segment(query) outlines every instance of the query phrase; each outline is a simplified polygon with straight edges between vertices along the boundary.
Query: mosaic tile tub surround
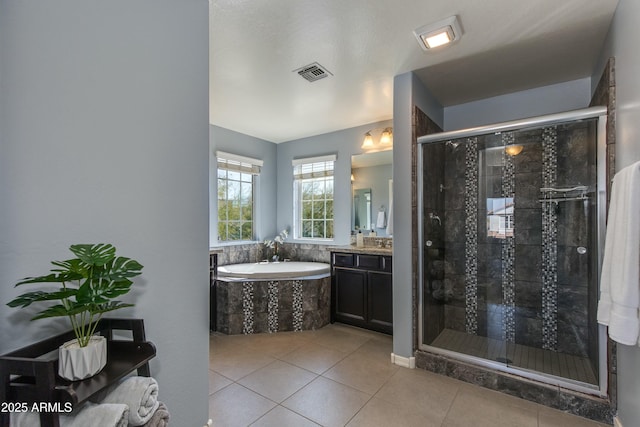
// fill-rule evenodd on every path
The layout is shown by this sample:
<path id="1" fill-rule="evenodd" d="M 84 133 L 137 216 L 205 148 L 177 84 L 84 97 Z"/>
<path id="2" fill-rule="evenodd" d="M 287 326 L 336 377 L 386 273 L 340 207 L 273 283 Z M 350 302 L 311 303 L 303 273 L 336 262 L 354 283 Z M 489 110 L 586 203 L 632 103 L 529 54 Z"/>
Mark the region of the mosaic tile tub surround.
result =
<path id="1" fill-rule="evenodd" d="M 330 319 L 330 305 L 331 277 L 326 277 L 321 279 L 299 280 L 228 281 L 218 280 L 216 289 L 217 295 L 217 331 L 227 334 L 248 334 L 270 332 L 312 330 L 318 329 L 328 324 Z"/>

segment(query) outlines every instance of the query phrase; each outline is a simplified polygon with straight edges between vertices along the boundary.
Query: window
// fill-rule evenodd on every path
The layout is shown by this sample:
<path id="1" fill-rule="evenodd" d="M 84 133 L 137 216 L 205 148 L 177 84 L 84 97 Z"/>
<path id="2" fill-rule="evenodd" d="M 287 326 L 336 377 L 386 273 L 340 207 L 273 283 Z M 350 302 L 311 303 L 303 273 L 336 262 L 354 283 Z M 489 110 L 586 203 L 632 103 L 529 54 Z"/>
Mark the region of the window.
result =
<path id="1" fill-rule="evenodd" d="M 294 220 L 294 238 L 325 239 L 332 239 L 334 235 L 334 211 L 333 207 L 334 185 L 333 172 L 336 155 L 293 160 L 294 178 Z"/>
<path id="2" fill-rule="evenodd" d="M 254 191 L 263 161 L 221 152 L 216 152 L 218 173 L 217 177 L 218 205 L 218 241 L 234 241 L 253 240 L 255 235 L 254 209 L 255 201 Z"/>
<path id="3" fill-rule="evenodd" d="M 514 236 L 514 198 L 487 198 L 487 236 L 502 239 Z"/>

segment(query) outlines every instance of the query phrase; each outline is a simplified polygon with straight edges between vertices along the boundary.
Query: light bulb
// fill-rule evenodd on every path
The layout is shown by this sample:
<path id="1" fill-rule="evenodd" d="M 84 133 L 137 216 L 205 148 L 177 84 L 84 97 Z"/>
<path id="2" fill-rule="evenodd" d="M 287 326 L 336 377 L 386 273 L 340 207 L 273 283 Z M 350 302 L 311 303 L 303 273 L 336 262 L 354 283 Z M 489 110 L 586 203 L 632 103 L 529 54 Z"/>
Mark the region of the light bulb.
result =
<path id="1" fill-rule="evenodd" d="M 508 155 L 512 156 L 516 156 L 522 152 L 524 147 L 521 145 L 510 145 L 505 147 L 505 151 Z"/>
<path id="2" fill-rule="evenodd" d="M 361 148 L 366 149 L 368 149 L 373 148 L 374 144 L 373 143 L 373 139 L 370 132 L 366 132 L 365 135 L 363 143 L 361 147 Z"/>

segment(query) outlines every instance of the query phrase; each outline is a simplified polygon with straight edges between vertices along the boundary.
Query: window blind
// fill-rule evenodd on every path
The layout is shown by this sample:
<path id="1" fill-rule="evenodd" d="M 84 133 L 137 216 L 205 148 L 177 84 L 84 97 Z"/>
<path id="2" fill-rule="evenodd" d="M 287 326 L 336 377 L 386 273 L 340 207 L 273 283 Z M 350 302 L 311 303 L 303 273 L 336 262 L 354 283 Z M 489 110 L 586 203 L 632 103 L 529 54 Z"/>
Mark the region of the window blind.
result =
<path id="1" fill-rule="evenodd" d="M 259 175 L 263 164 L 262 160 L 252 158 L 219 151 L 216 152 L 218 170 L 220 169 L 244 173 L 248 173 L 254 175 Z"/>
<path id="2" fill-rule="evenodd" d="M 294 168 L 294 179 L 307 179 L 333 176 L 334 168 L 334 163 L 337 158 L 337 155 L 326 156 L 298 159 L 294 159 L 292 163 Z"/>

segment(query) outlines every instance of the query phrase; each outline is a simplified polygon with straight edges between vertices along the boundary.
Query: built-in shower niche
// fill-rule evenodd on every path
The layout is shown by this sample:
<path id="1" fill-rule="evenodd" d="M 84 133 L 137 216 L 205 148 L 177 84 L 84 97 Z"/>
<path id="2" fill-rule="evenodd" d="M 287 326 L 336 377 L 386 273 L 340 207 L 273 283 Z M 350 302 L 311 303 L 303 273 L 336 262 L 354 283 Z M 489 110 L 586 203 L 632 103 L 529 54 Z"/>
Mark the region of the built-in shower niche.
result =
<path id="1" fill-rule="evenodd" d="M 421 147 L 422 271 L 422 297 L 421 348 L 429 350 L 439 349 L 501 363 L 509 367 L 557 378 L 586 387 L 598 388 L 599 349 L 597 324 L 595 316 L 598 292 L 597 201 L 596 147 L 598 118 L 425 143 Z"/>

